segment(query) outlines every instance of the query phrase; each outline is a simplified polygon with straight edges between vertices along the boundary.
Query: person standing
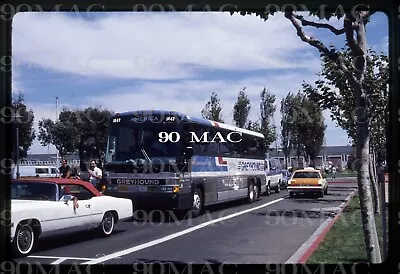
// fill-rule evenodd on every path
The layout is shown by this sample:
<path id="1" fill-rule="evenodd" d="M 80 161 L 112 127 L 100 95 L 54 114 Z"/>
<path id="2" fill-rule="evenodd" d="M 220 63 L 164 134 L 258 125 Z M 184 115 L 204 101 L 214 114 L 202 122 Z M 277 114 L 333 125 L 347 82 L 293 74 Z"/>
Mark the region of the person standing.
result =
<path id="1" fill-rule="evenodd" d="M 335 166 L 333 166 L 332 171 L 333 179 L 336 179 L 336 175 L 337 169 Z"/>
<path id="2" fill-rule="evenodd" d="M 68 160 L 64 159 L 62 160 L 62 164 L 60 168 L 59 169 L 59 174 L 60 172 L 59 178 L 70 178 L 71 174 L 71 169 L 69 165 L 68 166 L 67 161 Z"/>
<path id="3" fill-rule="evenodd" d="M 100 182 L 102 178 L 102 171 L 101 169 L 97 167 L 97 164 L 95 160 L 92 160 L 90 164 L 89 175 L 90 175 L 89 182 L 95 186 L 97 190 L 100 186 Z"/>

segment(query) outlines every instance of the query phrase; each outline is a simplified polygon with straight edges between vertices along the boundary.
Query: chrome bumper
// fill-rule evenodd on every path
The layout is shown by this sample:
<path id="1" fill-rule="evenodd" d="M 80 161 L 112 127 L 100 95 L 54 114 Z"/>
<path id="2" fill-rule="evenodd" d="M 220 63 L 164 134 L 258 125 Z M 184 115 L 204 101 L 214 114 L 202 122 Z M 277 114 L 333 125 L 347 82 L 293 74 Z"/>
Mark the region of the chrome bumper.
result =
<path id="1" fill-rule="evenodd" d="M 324 187 L 322 185 L 318 186 L 290 186 L 290 184 L 287 188 L 288 191 L 300 191 L 298 192 L 305 191 L 322 191 Z"/>

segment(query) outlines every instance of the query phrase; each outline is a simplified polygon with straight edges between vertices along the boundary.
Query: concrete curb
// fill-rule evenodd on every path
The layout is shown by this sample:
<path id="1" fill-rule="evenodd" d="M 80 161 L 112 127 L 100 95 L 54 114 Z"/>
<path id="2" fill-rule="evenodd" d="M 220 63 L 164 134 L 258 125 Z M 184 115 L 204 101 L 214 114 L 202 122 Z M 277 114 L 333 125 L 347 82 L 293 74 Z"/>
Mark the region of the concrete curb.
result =
<path id="1" fill-rule="evenodd" d="M 358 190 L 356 189 L 339 205 L 339 209 L 334 218 L 329 218 L 321 224 L 313 234 L 309 238 L 286 262 L 286 264 L 305 264 L 309 258 L 314 252 L 329 231 L 330 229 L 340 216 L 343 211 L 348 205 L 352 198 L 354 197 Z"/>
<path id="2" fill-rule="evenodd" d="M 356 182 L 354 181 L 349 180 L 347 181 L 341 180 L 343 181 L 339 180 L 335 180 L 331 181 L 328 181 L 328 184 L 346 184 L 344 183 L 351 184 L 356 184 Z"/>

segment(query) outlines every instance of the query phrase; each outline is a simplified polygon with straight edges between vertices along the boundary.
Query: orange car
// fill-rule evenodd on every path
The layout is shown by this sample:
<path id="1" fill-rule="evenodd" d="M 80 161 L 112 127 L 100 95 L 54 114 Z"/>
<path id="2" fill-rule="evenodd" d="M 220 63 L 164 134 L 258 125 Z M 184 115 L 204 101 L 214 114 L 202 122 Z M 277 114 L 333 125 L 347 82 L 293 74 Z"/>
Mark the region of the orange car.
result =
<path id="1" fill-rule="evenodd" d="M 295 193 L 317 193 L 320 197 L 324 197 L 324 196 L 328 191 L 328 184 L 324 174 L 319 170 L 312 168 L 304 168 L 306 169 L 297 170 L 293 173 L 288 183 L 288 187 L 287 187 L 290 197 L 293 197 Z"/>

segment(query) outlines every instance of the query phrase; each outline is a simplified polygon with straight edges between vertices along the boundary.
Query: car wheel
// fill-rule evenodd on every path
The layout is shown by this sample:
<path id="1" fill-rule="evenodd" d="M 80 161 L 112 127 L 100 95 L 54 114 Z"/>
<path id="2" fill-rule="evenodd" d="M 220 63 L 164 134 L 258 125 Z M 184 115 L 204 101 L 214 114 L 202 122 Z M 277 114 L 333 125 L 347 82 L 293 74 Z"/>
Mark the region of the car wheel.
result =
<path id="1" fill-rule="evenodd" d="M 193 195 L 193 207 L 191 213 L 192 213 L 192 217 L 196 217 L 202 214 L 203 210 L 203 200 L 202 191 L 198 188 L 196 188 Z"/>
<path id="2" fill-rule="evenodd" d="M 267 185 L 266 194 L 268 197 L 271 193 L 270 183 L 268 182 Z"/>
<path id="3" fill-rule="evenodd" d="M 257 199 L 257 197 L 258 193 L 257 188 L 253 182 L 250 182 L 248 186 L 248 190 L 247 201 L 248 203 L 252 203 L 256 201 Z"/>
<path id="4" fill-rule="evenodd" d="M 328 187 L 326 187 L 325 191 L 324 189 L 324 194 L 327 195 L 328 193 Z"/>
<path id="5" fill-rule="evenodd" d="M 277 186 L 275 190 L 276 193 L 280 193 L 280 186 L 281 182 L 279 181 Z"/>
<path id="6" fill-rule="evenodd" d="M 101 233 L 103 236 L 107 236 L 111 235 L 114 229 L 115 221 L 115 219 L 112 213 L 110 212 L 106 212 L 103 217 L 102 223 L 101 224 L 99 228 Z"/>
<path id="7" fill-rule="evenodd" d="M 289 192 L 289 196 L 290 198 L 294 198 L 294 193 L 293 192 Z"/>
<path id="8" fill-rule="evenodd" d="M 319 198 L 324 198 L 324 195 L 325 191 L 323 191 L 325 190 L 321 191 L 319 196 L 321 197 Z"/>
<path id="9" fill-rule="evenodd" d="M 17 258 L 18 257 L 23 257 L 28 256 L 31 252 L 33 248 L 35 241 L 35 234 L 33 229 L 30 225 L 26 224 L 20 224 L 17 229 L 15 235 L 13 242 L 13 250 Z"/>

